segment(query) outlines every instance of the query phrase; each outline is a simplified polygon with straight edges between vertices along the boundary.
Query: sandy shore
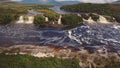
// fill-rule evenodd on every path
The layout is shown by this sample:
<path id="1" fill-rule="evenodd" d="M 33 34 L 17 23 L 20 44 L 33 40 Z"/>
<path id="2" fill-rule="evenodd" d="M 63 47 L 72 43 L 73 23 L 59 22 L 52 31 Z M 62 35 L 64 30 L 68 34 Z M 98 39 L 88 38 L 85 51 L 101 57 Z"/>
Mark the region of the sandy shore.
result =
<path id="1" fill-rule="evenodd" d="M 56 57 L 69 58 L 78 57 L 82 54 L 88 54 L 98 56 L 106 57 L 110 55 L 111 54 L 115 54 L 119 56 L 119 51 L 118 53 L 108 52 L 109 51 L 105 48 L 104 47 L 97 50 L 92 53 L 91 54 L 90 50 L 84 49 L 84 47 L 80 49 L 82 50 L 77 50 L 71 47 L 63 46 L 65 47 L 59 47 L 48 45 L 50 46 L 45 46 L 31 45 L 14 45 L 12 46 L 1 46 L 0 49 L 0 53 L 4 52 L 8 54 L 8 53 L 11 54 L 17 54 L 15 53 L 22 54 L 28 54 L 32 55 L 36 57 Z"/>

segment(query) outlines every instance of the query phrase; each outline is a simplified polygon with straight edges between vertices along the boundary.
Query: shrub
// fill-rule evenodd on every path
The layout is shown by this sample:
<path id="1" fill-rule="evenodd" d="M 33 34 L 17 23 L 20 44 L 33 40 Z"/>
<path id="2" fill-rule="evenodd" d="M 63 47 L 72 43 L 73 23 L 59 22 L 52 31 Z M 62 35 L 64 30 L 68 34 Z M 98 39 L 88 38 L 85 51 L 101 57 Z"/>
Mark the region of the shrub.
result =
<path id="1" fill-rule="evenodd" d="M 97 21 L 99 18 L 99 16 L 94 14 L 89 14 L 90 17 L 95 21 Z"/>
<path id="2" fill-rule="evenodd" d="M 54 20 L 58 19 L 59 15 L 55 12 L 51 10 L 46 10 L 45 12 L 44 10 L 44 15 L 49 18 L 49 21 L 56 21 Z"/>
<path id="3" fill-rule="evenodd" d="M 45 22 L 45 18 L 43 16 L 39 15 L 37 15 L 36 17 L 35 15 L 34 24 L 39 25 L 43 25 Z"/>
<path id="4" fill-rule="evenodd" d="M 0 24 L 8 24 L 15 20 L 16 20 L 16 15 L 10 14 L 0 14 Z"/>
<path id="5" fill-rule="evenodd" d="M 120 23 L 120 16 L 119 15 L 115 15 L 114 17 L 116 20 L 116 21 Z"/>
<path id="6" fill-rule="evenodd" d="M 87 20 L 89 19 L 89 15 L 83 14 L 81 14 L 82 18 L 83 18 Z"/>
<path id="7" fill-rule="evenodd" d="M 81 22 L 83 22 L 83 19 L 80 17 L 76 15 L 70 14 L 66 14 L 64 15 L 63 15 L 62 19 L 62 23 L 63 25 L 74 26 L 80 23 Z"/>

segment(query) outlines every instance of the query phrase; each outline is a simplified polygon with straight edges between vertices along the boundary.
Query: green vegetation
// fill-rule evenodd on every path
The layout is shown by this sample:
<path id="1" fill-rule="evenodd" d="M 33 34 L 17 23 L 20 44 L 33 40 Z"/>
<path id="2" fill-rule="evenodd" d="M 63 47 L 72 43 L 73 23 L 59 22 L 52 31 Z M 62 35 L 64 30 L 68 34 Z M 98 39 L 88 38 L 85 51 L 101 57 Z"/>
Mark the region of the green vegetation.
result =
<path id="1" fill-rule="evenodd" d="M 44 5 L 30 4 L 26 4 L 12 3 L 0 3 L 0 8 L 5 8 L 12 9 L 13 10 L 19 14 L 26 14 L 28 9 L 41 10 L 49 10 L 49 7 L 53 6 L 51 5 Z"/>
<path id="2" fill-rule="evenodd" d="M 59 16 L 56 12 L 52 11 L 48 10 L 50 11 L 46 11 L 44 15 L 49 18 L 50 21 L 56 21 L 54 20 L 58 19 Z"/>
<path id="3" fill-rule="evenodd" d="M 49 21 L 55 21 L 57 18 L 58 20 L 59 14 L 58 15 L 55 11 L 51 10 L 38 10 L 36 11 L 41 12 L 45 14 L 43 15 L 49 18 Z"/>
<path id="4" fill-rule="evenodd" d="M 17 16 L 16 15 L 8 14 L 0 14 L 0 24 L 4 25 L 7 24 L 8 24 L 15 20 Z"/>
<path id="5" fill-rule="evenodd" d="M 30 55 L 19 55 L 21 54 L 13 55 L 6 55 L 3 53 L 1 53 L 0 56 L 0 67 L 3 68 L 81 68 L 79 65 L 79 59 L 73 58 L 65 59 L 54 57 L 46 57 L 40 58 L 34 57 Z M 107 57 L 109 58 L 102 57 L 98 56 L 100 57 L 94 57 L 94 59 L 93 63 L 90 64 L 93 66 L 92 68 L 94 68 L 94 66 L 93 64 L 95 64 L 96 68 L 119 68 L 120 64 L 120 62 L 115 56 Z M 86 55 L 81 55 L 80 60 L 82 63 L 87 63 L 88 61 L 87 62 L 87 57 L 90 57 Z M 89 64 L 86 64 L 86 68 L 89 68 Z"/>
<path id="6" fill-rule="evenodd" d="M 18 17 L 17 11 L 16 11 L 12 9 L 6 8 L 1 8 L 0 6 L 0 24 L 8 24 L 17 19 Z"/>
<path id="7" fill-rule="evenodd" d="M 61 9 L 63 9 L 67 11 L 75 12 L 79 12 L 82 13 L 80 12 L 85 13 L 94 13 L 102 15 L 106 15 L 116 18 L 117 21 L 120 22 L 120 8 L 119 10 L 120 6 L 119 4 L 97 4 L 83 3 L 79 3 L 81 4 L 70 5 L 66 5 L 61 7 Z M 97 17 L 94 17 L 95 21 Z"/>
<path id="8" fill-rule="evenodd" d="M 80 17 L 76 15 L 70 14 L 65 14 L 64 16 L 63 14 L 62 20 L 62 24 L 65 25 L 70 26 L 74 26 L 80 24 L 80 22 L 83 22 L 83 19 Z"/>
<path id="9" fill-rule="evenodd" d="M 81 14 L 81 17 L 85 19 L 89 19 L 90 16 L 86 14 Z"/>
<path id="10" fill-rule="evenodd" d="M 94 14 L 89 14 L 90 17 L 95 21 L 97 21 L 99 18 L 99 16 Z"/>
<path id="11" fill-rule="evenodd" d="M 43 10 L 50 11 L 48 7 L 51 7 L 53 5 L 43 5 L 29 4 L 20 4 L 16 3 L 18 4 L 14 3 L 0 3 L 0 24 L 8 24 L 12 22 L 13 21 L 18 19 L 19 15 L 22 15 L 27 14 L 27 13 L 29 9 L 33 9 L 37 11 L 40 10 L 38 11 Z M 51 12 L 50 14 L 52 15 L 54 14 Z M 52 14 L 51 14 L 51 13 L 52 13 Z"/>
<path id="12" fill-rule="evenodd" d="M 119 68 L 120 66 L 120 60 L 115 56 L 110 56 L 107 58 L 103 57 L 99 57 L 98 59 L 98 57 L 94 58 L 94 62 L 95 62 L 97 68 Z"/>
<path id="13" fill-rule="evenodd" d="M 43 25 L 45 22 L 45 18 L 43 16 L 39 15 L 37 15 L 36 17 L 35 15 L 34 24 L 39 25 Z"/>
<path id="14" fill-rule="evenodd" d="M 39 58 L 28 55 L 10 55 L 0 54 L 0 68 L 80 68 L 79 63 L 79 61 L 78 60 L 73 58 L 74 59 L 66 59 L 54 58 L 56 57 L 52 58 L 53 57 L 45 58 Z"/>
<path id="15" fill-rule="evenodd" d="M 112 10 L 110 6 L 109 8 L 109 4 L 96 4 L 84 3 L 80 3 L 82 4 L 69 5 L 67 5 L 60 8 L 68 11 L 77 12 L 90 13 L 92 13 L 105 14 L 107 13 L 108 14 L 114 11 L 112 11 L 113 9 Z"/>
<path id="16" fill-rule="evenodd" d="M 116 21 L 120 23 L 120 14 L 116 15 L 114 15 L 114 17 L 116 20 Z"/>

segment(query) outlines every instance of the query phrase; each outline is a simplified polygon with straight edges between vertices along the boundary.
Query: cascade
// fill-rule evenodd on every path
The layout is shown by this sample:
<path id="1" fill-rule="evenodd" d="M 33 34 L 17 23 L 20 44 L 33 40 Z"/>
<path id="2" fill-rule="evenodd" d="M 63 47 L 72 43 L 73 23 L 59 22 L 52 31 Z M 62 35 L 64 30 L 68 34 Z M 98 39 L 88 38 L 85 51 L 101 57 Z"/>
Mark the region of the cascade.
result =
<path id="1" fill-rule="evenodd" d="M 48 17 L 45 17 L 45 21 L 48 22 L 49 21 Z"/>
<path id="2" fill-rule="evenodd" d="M 61 20 L 62 16 L 61 14 L 58 20 L 58 24 L 61 24 Z"/>
<path id="3" fill-rule="evenodd" d="M 99 20 L 97 20 L 101 23 L 107 23 L 105 24 L 109 23 L 107 19 L 103 16 L 101 15 L 99 15 Z"/>
<path id="4" fill-rule="evenodd" d="M 81 16 L 78 12 L 77 16 L 81 17 Z"/>
<path id="5" fill-rule="evenodd" d="M 88 20 L 83 19 L 85 20 L 83 21 L 90 23 L 94 23 L 95 22 L 90 16 Z"/>
<path id="6" fill-rule="evenodd" d="M 35 17 L 31 16 L 26 17 L 28 18 L 28 20 L 24 22 L 27 24 L 32 24 L 34 22 L 34 18 Z"/>
<path id="7" fill-rule="evenodd" d="M 24 23 L 24 17 L 22 16 L 20 16 L 18 21 L 15 23 Z"/>
<path id="8" fill-rule="evenodd" d="M 52 24 L 55 24 L 55 22 L 52 22 Z"/>

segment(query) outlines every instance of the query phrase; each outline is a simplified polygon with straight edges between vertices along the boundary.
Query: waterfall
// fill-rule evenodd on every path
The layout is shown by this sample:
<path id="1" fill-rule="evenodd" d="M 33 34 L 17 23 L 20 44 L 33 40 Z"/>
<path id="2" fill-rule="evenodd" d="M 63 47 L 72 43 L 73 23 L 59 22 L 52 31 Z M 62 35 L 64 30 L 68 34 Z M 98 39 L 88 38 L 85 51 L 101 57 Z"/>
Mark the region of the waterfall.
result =
<path id="1" fill-rule="evenodd" d="M 48 17 L 45 17 L 45 21 L 48 22 L 49 21 Z"/>
<path id="2" fill-rule="evenodd" d="M 94 23 L 95 22 L 90 16 L 88 20 L 83 19 L 85 22 L 90 23 Z"/>
<path id="3" fill-rule="evenodd" d="M 62 16 L 61 14 L 58 20 L 58 24 L 61 24 L 61 20 Z"/>
<path id="4" fill-rule="evenodd" d="M 52 24 L 55 24 L 55 22 L 52 22 Z"/>
<path id="5" fill-rule="evenodd" d="M 81 17 L 81 16 L 78 12 L 77 16 Z"/>
<path id="6" fill-rule="evenodd" d="M 24 16 L 20 16 L 18 21 L 15 23 L 24 23 Z"/>
<path id="7" fill-rule="evenodd" d="M 32 24 L 34 21 L 34 17 L 32 16 L 28 16 L 28 20 L 24 22 L 27 24 Z"/>
<path id="8" fill-rule="evenodd" d="M 109 23 L 107 19 L 103 16 L 99 15 L 99 20 L 97 20 L 101 23 L 107 23 L 105 24 Z"/>
<path id="9" fill-rule="evenodd" d="M 28 24 L 32 24 L 34 21 L 34 16 L 27 16 L 26 15 L 27 20 L 24 20 L 24 18 L 25 16 L 20 16 L 18 21 L 15 23 L 21 23 Z"/>

